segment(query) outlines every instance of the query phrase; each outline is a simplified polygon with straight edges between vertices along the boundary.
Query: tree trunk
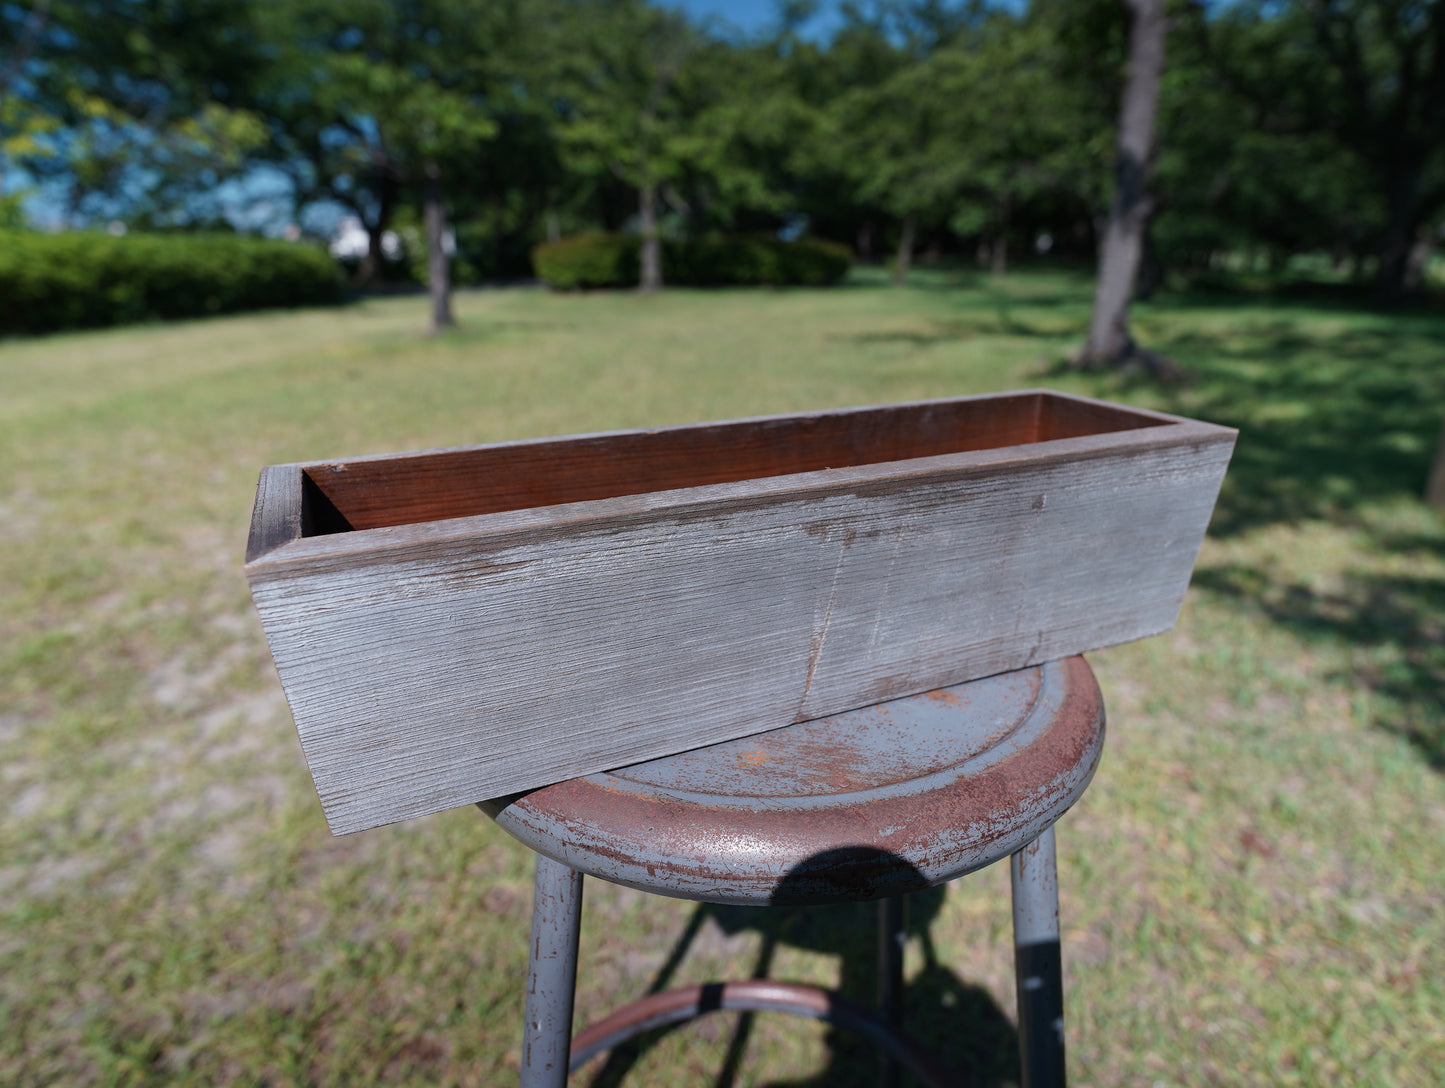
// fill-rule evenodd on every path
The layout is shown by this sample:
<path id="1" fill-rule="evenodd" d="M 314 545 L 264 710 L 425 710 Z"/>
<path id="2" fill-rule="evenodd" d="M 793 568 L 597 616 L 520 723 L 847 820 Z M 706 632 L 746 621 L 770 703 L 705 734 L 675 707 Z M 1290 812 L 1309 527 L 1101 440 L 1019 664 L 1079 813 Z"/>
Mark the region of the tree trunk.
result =
<path id="1" fill-rule="evenodd" d="M 1099 251 L 1099 271 L 1089 337 L 1078 362 L 1086 368 L 1101 368 L 1121 364 L 1137 354 L 1128 322 L 1151 204 L 1147 189 L 1152 169 L 1155 127 L 1164 57 L 1166 22 L 1163 0 L 1124 0 L 1131 14 L 1127 77 L 1122 97 L 1117 138 L 1114 195 Z"/>
<path id="2" fill-rule="evenodd" d="M 872 219 L 865 219 L 858 227 L 856 239 L 856 251 L 860 261 L 868 262 L 872 260 L 874 255 L 873 243 L 874 231 L 874 225 Z"/>
<path id="3" fill-rule="evenodd" d="M 356 284 L 360 287 L 370 287 L 381 281 L 384 264 L 384 255 L 382 243 L 384 230 L 380 223 L 372 224 L 363 222 L 368 238 L 367 252 L 356 270 Z"/>
<path id="4" fill-rule="evenodd" d="M 641 238 L 639 292 L 644 293 L 654 293 L 663 287 L 660 235 L 657 218 L 657 185 L 649 184 L 641 187 L 639 193 L 639 207 Z"/>
<path id="5" fill-rule="evenodd" d="M 547 243 L 554 243 L 561 239 L 560 218 L 555 209 L 548 208 L 544 216 Z"/>
<path id="6" fill-rule="evenodd" d="M 1011 218 L 1011 201 L 1008 196 L 1003 196 L 996 208 L 996 225 L 991 242 L 989 267 L 992 276 L 1002 276 L 1007 272 L 1008 262 L 1008 234 Z"/>
<path id="7" fill-rule="evenodd" d="M 494 193 L 491 198 L 492 222 L 492 245 L 491 274 L 493 281 L 499 282 L 503 279 L 505 246 L 507 238 L 505 226 L 505 209 L 502 196 L 498 193 Z"/>
<path id="8" fill-rule="evenodd" d="M 1416 239 L 1409 252 L 1404 279 L 1405 292 L 1409 295 L 1417 295 L 1423 292 L 1425 285 L 1425 273 L 1435 249 L 1437 239 L 1434 231 L 1423 224 L 1417 232 Z"/>
<path id="9" fill-rule="evenodd" d="M 451 291 L 449 257 L 446 251 L 447 222 L 443 205 L 440 169 L 435 163 L 428 163 L 425 169 L 425 180 L 423 188 L 423 209 L 428 251 L 428 283 L 431 306 L 430 335 L 436 335 L 444 329 L 456 326 L 451 306 Z"/>
<path id="10" fill-rule="evenodd" d="M 904 216 L 896 258 L 893 280 L 893 286 L 903 286 L 906 282 L 912 262 L 916 222 L 915 212 L 909 212 Z"/>
<path id="11" fill-rule="evenodd" d="M 990 257 L 989 264 L 990 274 L 994 276 L 1003 276 L 1007 271 L 1007 236 L 1001 232 L 995 236 L 990 249 Z"/>
<path id="12" fill-rule="evenodd" d="M 1445 422 L 1442 426 L 1436 447 L 1424 497 L 1427 504 L 1437 509 L 1445 510 Z"/>
<path id="13" fill-rule="evenodd" d="M 370 286 L 383 281 L 385 261 L 383 239 L 391 224 L 399 188 L 394 180 L 383 179 L 377 191 L 377 215 L 374 223 L 363 223 L 368 235 L 368 251 L 357 271 L 357 281 L 359 286 Z M 358 214 L 363 215 L 362 211 L 358 208 Z"/>
<path id="14" fill-rule="evenodd" d="M 1397 165 L 1391 169 L 1387 184 L 1388 220 L 1380 248 L 1375 287 L 1376 300 L 1383 305 L 1395 305 L 1403 301 L 1409 291 L 1408 282 L 1411 252 L 1416 243 L 1421 217 L 1421 168 L 1414 163 Z"/>

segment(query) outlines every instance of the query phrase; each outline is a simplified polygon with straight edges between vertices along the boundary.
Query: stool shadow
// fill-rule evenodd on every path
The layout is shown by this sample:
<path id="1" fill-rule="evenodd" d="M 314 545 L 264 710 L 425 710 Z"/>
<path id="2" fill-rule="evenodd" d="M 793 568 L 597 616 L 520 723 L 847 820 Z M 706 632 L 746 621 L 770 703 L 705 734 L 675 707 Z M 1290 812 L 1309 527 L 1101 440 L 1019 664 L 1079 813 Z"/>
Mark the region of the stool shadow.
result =
<path id="1" fill-rule="evenodd" d="M 838 957 L 840 965 L 839 995 L 861 1008 L 876 1008 L 878 968 L 878 900 L 890 894 L 906 894 L 905 933 L 923 950 L 924 968 L 907 981 L 903 1003 L 902 1030 L 972 1088 L 997 1088 L 1020 1081 L 1017 1027 L 985 988 L 967 983 L 939 959 L 929 930 L 947 895 L 944 886 L 932 887 L 911 863 L 887 852 L 858 848 L 828 851 L 803 861 L 784 877 L 767 907 L 699 903 L 647 991 L 655 994 L 670 988 L 695 939 L 710 920 L 729 936 L 752 930 L 762 938 L 750 978 L 767 979 L 778 947 L 785 946 Z M 874 1088 L 879 1084 L 878 1053 L 866 1040 L 830 1025 L 826 1037 L 830 1058 L 827 1067 L 807 1079 L 771 1082 L 771 1088 Z M 678 1024 L 651 1031 L 611 1051 L 586 1083 L 593 1088 L 620 1088 L 641 1057 L 668 1034 L 686 1025 Z M 741 1013 L 737 1018 L 724 1058 L 713 1081 L 714 1088 L 731 1088 L 738 1080 L 756 1013 Z M 917 1083 L 907 1072 L 900 1073 L 900 1085 Z"/>

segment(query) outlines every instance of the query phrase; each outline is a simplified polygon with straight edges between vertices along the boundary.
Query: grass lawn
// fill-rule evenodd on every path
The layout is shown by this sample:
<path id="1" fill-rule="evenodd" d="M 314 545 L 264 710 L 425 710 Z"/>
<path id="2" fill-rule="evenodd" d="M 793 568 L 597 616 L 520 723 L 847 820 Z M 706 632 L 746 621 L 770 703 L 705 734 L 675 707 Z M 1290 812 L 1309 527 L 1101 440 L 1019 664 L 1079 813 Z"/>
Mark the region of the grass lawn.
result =
<path id="1" fill-rule="evenodd" d="M 530 903 L 530 856 L 470 808 L 336 840 L 328 835 L 240 572 L 256 470 L 276 462 L 1047 385 L 1190 414 L 1242 428 L 1239 448 L 1179 626 L 1172 634 L 1092 655 L 1110 711 L 1110 740 L 1095 784 L 1059 828 L 1070 1073 L 1076 1085 L 1437 1085 L 1445 1054 L 1445 519 L 1417 502 L 1445 402 L 1445 318 L 1206 296 L 1166 298 L 1137 313 L 1136 334 L 1195 372 L 1192 384 L 1163 392 L 1139 380 L 1059 374 L 1051 362 L 1082 340 L 1089 282 L 1060 272 L 996 279 L 934 274 L 899 292 L 865 275 L 841 290 L 557 296 L 529 289 L 462 293 L 457 334 L 422 339 L 423 298 L 0 343 L 0 1084 L 494 1085 L 515 1080 Z M 647 988 L 694 914 L 700 926 L 674 981 L 747 976 L 765 942 L 776 942 L 772 976 L 836 984 L 868 1001 L 872 924 L 866 906 L 804 914 L 699 908 L 589 883 L 578 1004 L 582 1022 Z M 1007 871 L 1000 866 L 915 898 L 910 1023 L 985 1087 L 1016 1080 Z M 794 1018 L 758 1017 L 736 1069 L 736 1085 L 870 1084 L 872 1055 Z M 718 1016 L 672 1034 L 582 1083 L 712 1084 L 737 1021 Z"/>

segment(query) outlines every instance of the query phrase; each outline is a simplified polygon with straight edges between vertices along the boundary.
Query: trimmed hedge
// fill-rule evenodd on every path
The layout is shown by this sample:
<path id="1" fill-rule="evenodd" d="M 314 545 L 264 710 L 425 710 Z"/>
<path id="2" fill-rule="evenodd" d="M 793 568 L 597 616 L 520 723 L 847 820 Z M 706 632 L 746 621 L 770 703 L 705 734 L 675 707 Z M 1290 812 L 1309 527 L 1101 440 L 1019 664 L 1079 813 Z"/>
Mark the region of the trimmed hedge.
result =
<path id="1" fill-rule="evenodd" d="M 824 286 L 838 283 L 847 273 L 852 257 L 846 246 L 810 238 L 789 242 L 763 237 L 708 236 L 683 242 L 664 241 L 662 255 L 664 283 L 682 286 Z M 536 276 L 555 289 L 634 286 L 638 282 L 640 267 L 640 238 L 633 236 L 590 232 L 539 245 L 532 251 Z"/>
<path id="2" fill-rule="evenodd" d="M 31 333 L 151 320 L 200 316 L 262 308 L 336 303 L 342 299 L 342 273 L 328 253 L 312 245 L 221 234 L 130 234 L 117 237 L 93 232 L 45 233 L 0 231 L 0 333 Z"/>
<path id="3" fill-rule="evenodd" d="M 640 272 L 640 240 L 634 237 L 597 232 L 590 232 L 536 245 L 532 252 L 533 268 L 538 278 L 554 289 L 566 289 L 620 286 L 637 283 Z"/>

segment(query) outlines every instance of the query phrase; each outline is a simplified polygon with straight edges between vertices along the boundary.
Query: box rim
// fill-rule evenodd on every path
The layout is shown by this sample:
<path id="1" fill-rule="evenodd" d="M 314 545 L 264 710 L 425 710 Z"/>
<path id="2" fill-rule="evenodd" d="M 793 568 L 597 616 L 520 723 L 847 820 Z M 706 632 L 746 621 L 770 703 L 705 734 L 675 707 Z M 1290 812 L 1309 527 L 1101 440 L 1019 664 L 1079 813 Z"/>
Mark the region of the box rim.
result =
<path id="1" fill-rule="evenodd" d="M 1127 449 L 1145 450 L 1175 447 L 1193 442 L 1205 446 L 1234 444 L 1237 430 L 1180 417 L 1169 417 L 1167 426 L 1147 427 L 1002 447 L 828 469 L 534 507 L 307 537 L 302 535 L 299 515 L 285 522 L 290 535 L 247 556 L 247 578 L 262 578 L 330 560 L 359 564 L 383 560 L 405 549 L 471 543 L 498 549 L 559 532 L 619 526 L 639 519 L 722 512 L 793 499 L 863 491 L 912 479 L 954 480 L 997 473 L 1006 464 L 1043 465 L 1104 458 Z M 293 494 L 277 497 L 299 508 L 300 465 L 271 466 L 297 482 Z"/>
<path id="2" fill-rule="evenodd" d="M 396 459 L 523 447 L 563 441 L 580 441 L 661 434 L 706 428 L 763 424 L 806 417 L 819 418 L 844 416 L 890 409 L 910 409 L 936 407 L 964 402 L 975 402 L 1041 396 L 1128 413 L 1155 420 L 1162 424 L 1192 424 L 1229 431 L 1234 429 L 1178 415 L 1040 387 L 990 393 L 779 413 L 714 420 L 703 420 L 649 427 L 625 428 L 560 435 L 549 435 L 456 446 L 433 447 L 346 457 L 323 458 L 274 464 L 267 468 L 295 468 L 303 471 L 313 468 L 360 464 Z M 1030 448 L 1042 443 L 1027 443 L 1022 446 L 994 448 Z M 869 462 L 876 464 L 896 462 Z"/>

